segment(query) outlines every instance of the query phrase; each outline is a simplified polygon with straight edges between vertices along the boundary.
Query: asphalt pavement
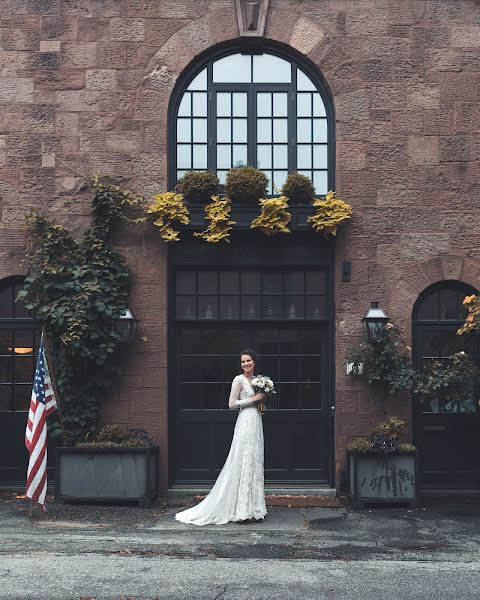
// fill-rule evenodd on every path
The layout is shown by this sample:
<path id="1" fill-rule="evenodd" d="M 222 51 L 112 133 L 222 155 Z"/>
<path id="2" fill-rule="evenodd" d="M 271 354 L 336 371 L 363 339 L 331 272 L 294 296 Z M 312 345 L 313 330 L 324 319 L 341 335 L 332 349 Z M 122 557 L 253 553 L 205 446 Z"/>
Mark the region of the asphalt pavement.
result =
<path id="1" fill-rule="evenodd" d="M 459 499 L 436 500 L 414 508 L 382 508 L 355 510 L 341 506 L 337 508 L 306 508 L 270 507 L 265 522 L 197 527 L 176 522 L 173 515 L 192 499 L 173 500 L 169 505 L 159 499 L 150 509 L 123 506 L 69 505 L 50 502 L 46 514 L 14 494 L 2 493 L 0 497 L 0 600 L 152 600 L 156 599 L 263 600 L 343 598 L 353 599 L 446 600 L 480 600 L 480 499 L 463 500 Z"/>

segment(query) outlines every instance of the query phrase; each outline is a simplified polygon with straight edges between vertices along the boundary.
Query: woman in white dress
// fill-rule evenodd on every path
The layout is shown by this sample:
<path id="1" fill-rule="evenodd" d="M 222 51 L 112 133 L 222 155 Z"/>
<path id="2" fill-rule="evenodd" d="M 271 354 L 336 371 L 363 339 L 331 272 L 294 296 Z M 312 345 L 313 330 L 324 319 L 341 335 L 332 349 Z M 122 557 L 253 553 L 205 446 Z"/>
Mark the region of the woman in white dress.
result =
<path id="1" fill-rule="evenodd" d="M 214 486 L 206 498 L 196 506 L 176 514 L 176 520 L 197 525 L 222 524 L 232 521 L 237 522 L 263 519 L 267 513 L 264 494 L 264 442 L 262 418 L 256 406 L 266 397 L 261 393 L 255 393 L 251 381 L 255 367 L 256 355 L 252 350 L 244 350 L 240 356 L 240 363 L 243 373 L 233 379 L 229 400 L 229 409 L 240 409 L 237 419 L 230 451 L 223 468 Z"/>

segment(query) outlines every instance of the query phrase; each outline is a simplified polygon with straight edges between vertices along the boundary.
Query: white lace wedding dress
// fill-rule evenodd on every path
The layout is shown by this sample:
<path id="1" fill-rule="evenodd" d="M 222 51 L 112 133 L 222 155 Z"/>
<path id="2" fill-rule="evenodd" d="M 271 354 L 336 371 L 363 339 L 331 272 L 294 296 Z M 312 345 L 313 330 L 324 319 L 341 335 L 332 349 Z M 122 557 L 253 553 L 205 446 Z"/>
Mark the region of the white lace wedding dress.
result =
<path id="1" fill-rule="evenodd" d="M 239 408 L 240 412 L 237 419 L 230 451 L 223 468 L 214 486 L 206 498 L 196 506 L 176 514 L 176 520 L 186 523 L 199 525 L 214 524 L 222 524 L 232 521 L 241 521 L 251 519 L 263 519 L 267 512 L 264 494 L 264 443 L 262 419 L 256 404 L 252 404 L 251 398 L 255 393 L 249 379 L 243 375 L 238 375 L 233 379 L 229 402 L 229 409 Z"/>

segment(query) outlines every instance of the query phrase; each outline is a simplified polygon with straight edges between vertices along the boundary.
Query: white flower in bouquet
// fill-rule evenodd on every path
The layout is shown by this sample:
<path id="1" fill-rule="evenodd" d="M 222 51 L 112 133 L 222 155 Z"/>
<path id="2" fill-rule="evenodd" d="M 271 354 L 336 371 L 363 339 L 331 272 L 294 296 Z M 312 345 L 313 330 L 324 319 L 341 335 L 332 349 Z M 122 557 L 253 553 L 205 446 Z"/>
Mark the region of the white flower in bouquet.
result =
<path id="1" fill-rule="evenodd" d="M 276 394 L 276 392 L 273 381 L 269 377 L 262 375 L 257 375 L 252 378 L 251 383 L 253 387 L 255 392 L 265 394 L 267 397 L 271 394 Z M 265 402 L 263 401 L 258 404 L 258 409 L 262 416 L 265 412 Z"/>

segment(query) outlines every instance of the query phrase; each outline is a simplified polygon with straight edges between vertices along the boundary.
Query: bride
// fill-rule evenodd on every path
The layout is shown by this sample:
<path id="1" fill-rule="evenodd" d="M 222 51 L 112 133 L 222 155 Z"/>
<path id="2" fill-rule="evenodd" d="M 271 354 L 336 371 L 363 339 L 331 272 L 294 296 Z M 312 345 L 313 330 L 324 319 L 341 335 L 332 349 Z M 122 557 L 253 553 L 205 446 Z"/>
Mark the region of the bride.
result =
<path id="1" fill-rule="evenodd" d="M 255 392 L 251 383 L 257 357 L 253 350 L 244 350 L 240 356 L 240 363 L 243 373 L 233 379 L 229 400 L 229 409 L 240 409 L 237 419 L 230 451 L 223 468 L 214 486 L 206 498 L 196 506 L 176 514 L 176 520 L 197 525 L 222 524 L 232 521 L 262 520 L 267 514 L 264 493 L 264 444 L 262 418 L 256 406 L 265 398 L 264 394 Z"/>

